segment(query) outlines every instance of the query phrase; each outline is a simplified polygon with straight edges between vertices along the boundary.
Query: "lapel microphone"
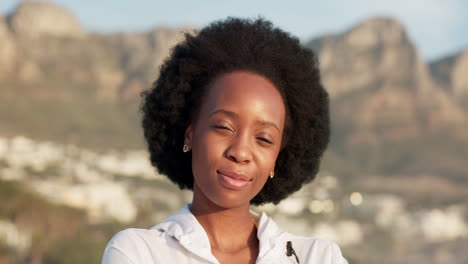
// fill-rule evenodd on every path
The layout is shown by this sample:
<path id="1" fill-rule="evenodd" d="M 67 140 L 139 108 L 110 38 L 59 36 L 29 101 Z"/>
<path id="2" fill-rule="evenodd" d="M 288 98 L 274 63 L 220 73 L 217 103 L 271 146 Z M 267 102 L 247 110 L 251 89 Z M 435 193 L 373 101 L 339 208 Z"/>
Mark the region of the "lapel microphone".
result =
<path id="1" fill-rule="evenodd" d="M 291 241 L 287 241 L 286 248 L 286 254 L 288 257 L 294 255 L 296 260 L 298 264 L 300 263 L 297 255 L 292 246 L 292 242 Z"/>

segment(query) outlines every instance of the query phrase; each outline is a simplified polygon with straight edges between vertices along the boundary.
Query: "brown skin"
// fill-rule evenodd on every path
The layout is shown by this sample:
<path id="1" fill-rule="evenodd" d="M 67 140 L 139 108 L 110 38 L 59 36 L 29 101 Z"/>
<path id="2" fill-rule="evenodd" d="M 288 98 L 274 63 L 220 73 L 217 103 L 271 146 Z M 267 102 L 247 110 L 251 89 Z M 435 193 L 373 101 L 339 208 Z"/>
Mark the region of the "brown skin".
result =
<path id="1" fill-rule="evenodd" d="M 202 103 L 196 120 L 186 128 L 184 142 L 192 151 L 192 167 L 194 179 L 194 190 L 191 210 L 208 235 L 214 256 L 222 263 L 255 263 L 258 253 L 259 242 L 256 235 L 256 229 L 249 211 L 250 201 L 260 192 L 274 167 L 280 150 L 285 120 L 285 106 L 281 95 L 277 89 L 269 80 L 258 74 L 242 71 L 237 71 L 221 75 L 212 82 Z M 234 188 L 222 180 L 227 177 L 223 173 L 232 173 L 241 174 L 245 181 L 244 187 Z"/>

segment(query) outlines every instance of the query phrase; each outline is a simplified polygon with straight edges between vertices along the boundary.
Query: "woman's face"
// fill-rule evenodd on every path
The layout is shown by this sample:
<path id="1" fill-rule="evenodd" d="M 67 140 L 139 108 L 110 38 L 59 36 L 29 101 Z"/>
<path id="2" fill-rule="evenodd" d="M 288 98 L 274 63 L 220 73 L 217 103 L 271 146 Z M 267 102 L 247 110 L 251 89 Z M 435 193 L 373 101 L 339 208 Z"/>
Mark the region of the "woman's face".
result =
<path id="1" fill-rule="evenodd" d="M 211 83 L 203 100 L 196 120 L 187 128 L 184 141 L 192 150 L 192 166 L 194 178 L 194 199 L 203 199 L 225 209 L 249 205 L 250 201 L 263 187 L 274 167 L 280 149 L 285 120 L 285 107 L 281 94 L 269 80 L 260 75 L 249 72 L 237 71 L 224 74 L 217 78 Z"/>

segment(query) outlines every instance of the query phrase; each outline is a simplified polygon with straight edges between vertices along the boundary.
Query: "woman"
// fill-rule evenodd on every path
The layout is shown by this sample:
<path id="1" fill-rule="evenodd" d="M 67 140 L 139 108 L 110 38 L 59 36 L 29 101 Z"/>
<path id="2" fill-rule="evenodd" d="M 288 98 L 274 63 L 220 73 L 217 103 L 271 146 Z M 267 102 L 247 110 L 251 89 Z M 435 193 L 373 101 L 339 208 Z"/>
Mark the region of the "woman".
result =
<path id="1" fill-rule="evenodd" d="M 160 75 L 153 88 L 143 94 L 144 101 L 142 107 L 144 132 L 153 165 L 181 188 L 193 189 L 193 201 L 176 214 L 150 229 L 128 229 L 118 233 L 109 243 L 104 254 L 103 263 L 270 263 L 347 263 L 334 243 L 318 239 L 293 235 L 279 229 L 267 214 L 256 215 L 249 210 L 251 204 L 278 203 L 315 178 L 321 157 L 328 143 L 330 133 L 329 128 L 328 97 L 320 82 L 318 64 L 312 52 L 302 47 L 298 40 L 263 19 L 252 20 L 230 18 L 209 25 L 194 36 L 186 35 L 185 40 L 177 45 L 161 68 Z"/>

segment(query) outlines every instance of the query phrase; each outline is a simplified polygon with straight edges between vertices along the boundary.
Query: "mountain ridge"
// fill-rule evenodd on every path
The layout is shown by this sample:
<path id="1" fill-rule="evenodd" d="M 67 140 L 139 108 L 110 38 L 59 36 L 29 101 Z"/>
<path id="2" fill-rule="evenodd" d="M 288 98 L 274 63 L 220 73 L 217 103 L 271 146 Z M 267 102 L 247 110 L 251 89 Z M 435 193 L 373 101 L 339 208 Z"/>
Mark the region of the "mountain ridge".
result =
<path id="1" fill-rule="evenodd" d="M 169 54 L 172 46 L 182 39 L 183 34 L 196 34 L 196 28 L 175 29 L 160 27 L 146 32 L 105 34 L 84 32 L 80 36 L 42 33 L 32 33 L 34 41 L 29 41 L 5 21 L 0 19 L 0 39 L 5 40 L 0 48 L 0 83 L 3 96 L 0 100 L 0 117 L 3 121 L 0 134 L 7 135 L 19 134 L 32 138 L 78 144 L 93 148 L 127 148 L 144 147 L 138 110 L 141 91 L 146 90 L 157 77 L 160 65 Z M 447 137 L 468 149 L 467 108 L 462 95 L 467 89 L 464 75 L 466 64 L 465 52 L 454 56 L 444 72 L 438 61 L 429 64 L 424 62 L 401 23 L 390 17 L 375 17 L 352 26 L 345 31 L 312 39 L 303 45 L 314 50 L 319 58 L 323 84 L 330 93 L 333 133 L 330 152 L 342 159 L 349 159 L 363 167 L 392 168 L 401 162 L 396 155 L 389 160 L 381 147 L 389 145 L 398 146 L 398 151 L 411 153 L 409 160 L 419 160 L 417 151 L 408 149 L 410 144 L 403 142 L 424 142 L 421 138 L 444 141 Z M 375 152 L 382 156 L 377 165 L 370 165 L 366 158 L 376 157 Z M 69 12 L 56 7 L 51 9 L 63 12 L 62 17 L 70 16 Z M 446 148 L 447 156 L 456 157 L 455 152 Z M 16 17 L 15 10 L 6 17 Z M 72 17 L 63 20 L 75 21 Z M 17 10 L 24 7 L 24 2 Z"/>

